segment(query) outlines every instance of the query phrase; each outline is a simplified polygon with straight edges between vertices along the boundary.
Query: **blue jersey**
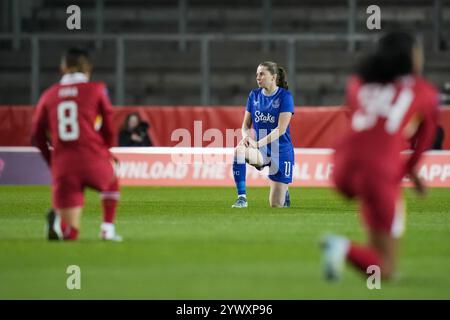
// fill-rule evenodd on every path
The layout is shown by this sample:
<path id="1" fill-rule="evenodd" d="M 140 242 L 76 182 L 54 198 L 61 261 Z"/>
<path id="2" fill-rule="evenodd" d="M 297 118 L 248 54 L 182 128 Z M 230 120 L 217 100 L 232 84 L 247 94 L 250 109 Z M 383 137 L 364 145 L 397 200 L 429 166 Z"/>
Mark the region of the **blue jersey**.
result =
<path id="1" fill-rule="evenodd" d="M 283 88 L 279 87 L 276 92 L 268 96 L 265 95 L 262 88 L 255 89 L 250 92 L 247 103 L 246 110 L 251 114 L 253 126 L 256 132 L 256 138 L 259 140 L 268 134 L 278 126 L 279 113 L 288 112 L 294 113 L 294 105 L 293 98 L 290 92 Z M 279 150 L 280 153 L 288 152 L 294 149 L 293 148 L 290 133 L 290 125 L 286 128 L 286 132 L 276 141 L 271 143 L 273 145 L 278 142 Z M 270 156 L 271 149 L 270 143 L 267 147 Z"/>

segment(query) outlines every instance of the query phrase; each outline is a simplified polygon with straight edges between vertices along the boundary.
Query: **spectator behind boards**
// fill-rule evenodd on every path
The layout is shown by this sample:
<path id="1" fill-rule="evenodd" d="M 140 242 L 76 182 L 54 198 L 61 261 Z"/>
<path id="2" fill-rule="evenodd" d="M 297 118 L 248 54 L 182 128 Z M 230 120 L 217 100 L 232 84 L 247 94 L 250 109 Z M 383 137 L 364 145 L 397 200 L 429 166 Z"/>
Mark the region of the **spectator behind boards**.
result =
<path id="1" fill-rule="evenodd" d="M 146 147 L 153 146 L 149 136 L 147 131 L 150 126 L 147 122 L 142 121 L 138 113 L 132 113 L 128 114 L 120 131 L 119 136 L 119 146 L 124 147 Z"/>

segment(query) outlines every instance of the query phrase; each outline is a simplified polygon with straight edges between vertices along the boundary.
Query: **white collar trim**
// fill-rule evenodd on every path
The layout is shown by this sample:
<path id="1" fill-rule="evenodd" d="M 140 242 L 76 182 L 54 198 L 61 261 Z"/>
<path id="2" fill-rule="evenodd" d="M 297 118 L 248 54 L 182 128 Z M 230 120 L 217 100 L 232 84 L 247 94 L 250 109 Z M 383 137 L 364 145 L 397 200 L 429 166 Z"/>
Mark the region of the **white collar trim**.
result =
<path id="1" fill-rule="evenodd" d="M 67 85 L 79 83 L 84 83 L 89 81 L 87 77 L 84 73 L 78 72 L 74 72 L 76 73 L 70 73 L 63 75 L 63 76 L 60 81 L 60 84 L 65 85 Z"/>
<path id="2" fill-rule="evenodd" d="M 262 89 L 262 94 L 267 97 L 269 97 L 273 96 L 279 91 L 279 87 L 277 87 L 277 89 L 272 93 L 268 95 L 264 93 L 264 89 Z"/>

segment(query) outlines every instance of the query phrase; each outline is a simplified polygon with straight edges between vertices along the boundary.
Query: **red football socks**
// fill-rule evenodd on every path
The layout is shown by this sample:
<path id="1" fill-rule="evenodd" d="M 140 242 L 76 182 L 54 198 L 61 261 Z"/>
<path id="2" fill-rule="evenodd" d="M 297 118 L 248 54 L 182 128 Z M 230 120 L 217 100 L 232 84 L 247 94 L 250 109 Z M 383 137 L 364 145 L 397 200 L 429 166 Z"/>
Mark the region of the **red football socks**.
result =
<path id="1" fill-rule="evenodd" d="M 367 272 L 367 268 L 371 265 L 376 265 L 380 267 L 381 265 L 381 260 L 377 251 L 373 248 L 366 246 L 358 245 L 351 242 L 347 255 L 347 260 L 358 269 L 365 273 Z"/>
<path id="2" fill-rule="evenodd" d="M 62 218 L 60 224 L 63 236 L 63 240 L 76 240 L 78 237 L 79 231 L 77 228 L 73 227 L 71 227 L 68 225 L 66 223 Z"/>
<path id="3" fill-rule="evenodd" d="M 109 199 L 105 198 L 102 200 L 103 212 L 103 222 L 108 223 L 114 223 L 114 221 L 116 213 L 116 209 L 118 201 L 114 199 Z"/>
<path id="4" fill-rule="evenodd" d="M 107 191 L 102 192 L 101 195 L 103 211 L 103 222 L 106 223 L 114 223 L 116 213 L 116 209 L 118 201 L 120 196 L 118 182 L 119 181 L 115 180 Z"/>
<path id="5" fill-rule="evenodd" d="M 76 240 L 78 237 L 79 230 L 77 228 L 66 226 L 67 227 L 63 230 L 63 234 L 64 240 Z"/>

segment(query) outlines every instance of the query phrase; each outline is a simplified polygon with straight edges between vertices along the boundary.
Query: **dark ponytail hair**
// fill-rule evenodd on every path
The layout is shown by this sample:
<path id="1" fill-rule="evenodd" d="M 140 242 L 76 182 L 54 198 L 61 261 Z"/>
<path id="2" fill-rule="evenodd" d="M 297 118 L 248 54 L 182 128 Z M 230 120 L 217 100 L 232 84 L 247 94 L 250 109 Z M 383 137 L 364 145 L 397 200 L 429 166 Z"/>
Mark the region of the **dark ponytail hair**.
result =
<path id="1" fill-rule="evenodd" d="M 288 90 L 288 83 L 286 77 L 286 72 L 284 68 L 280 66 L 276 63 L 271 61 L 267 61 L 260 63 L 260 65 L 266 67 L 271 74 L 277 74 L 277 86 L 285 89 Z"/>
<path id="2" fill-rule="evenodd" d="M 392 81 L 396 78 L 403 75 L 409 74 L 413 72 L 413 63 L 412 52 L 413 48 L 416 44 L 414 37 L 405 32 L 392 32 L 383 36 L 378 42 L 375 51 L 364 58 L 363 59 L 357 68 L 357 73 L 361 78 L 363 82 L 370 83 L 387 83 Z"/>
<path id="3" fill-rule="evenodd" d="M 288 90 L 288 83 L 286 77 L 286 72 L 284 68 L 280 66 L 279 68 L 278 66 L 278 71 L 277 86 L 278 86 L 287 90 Z"/>

